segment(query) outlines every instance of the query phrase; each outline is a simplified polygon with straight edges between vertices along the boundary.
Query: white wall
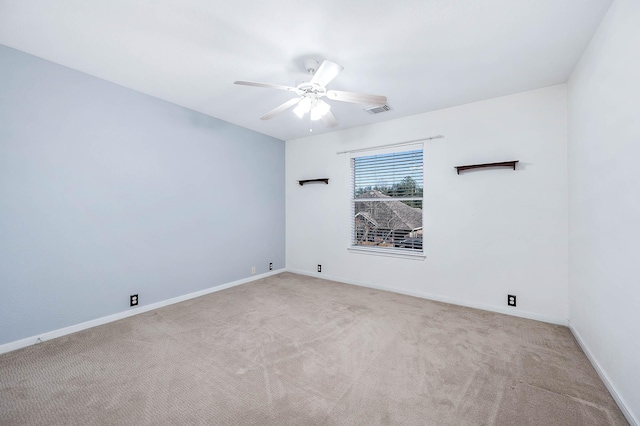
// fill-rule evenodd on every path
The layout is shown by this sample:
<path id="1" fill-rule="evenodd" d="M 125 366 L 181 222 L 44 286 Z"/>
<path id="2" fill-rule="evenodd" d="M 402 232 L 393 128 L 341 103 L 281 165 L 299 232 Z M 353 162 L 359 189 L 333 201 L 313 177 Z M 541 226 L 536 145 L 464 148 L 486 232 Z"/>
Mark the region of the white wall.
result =
<path id="1" fill-rule="evenodd" d="M 552 87 L 333 133 L 287 141 L 286 146 L 286 265 L 293 270 L 314 273 L 317 264 L 323 264 L 322 276 L 350 282 L 386 287 L 394 290 L 566 324 L 568 316 L 567 259 L 567 162 L 566 85 Z M 424 147 L 425 159 L 425 242 L 426 260 L 422 261 L 351 253 L 347 251 L 350 241 L 350 170 L 349 155 L 336 155 L 338 151 L 406 141 L 443 133 L 445 138 L 427 142 Z M 509 169 L 486 169 L 457 175 L 453 166 L 520 159 L 517 171 Z M 329 185 L 297 185 L 297 179 L 330 177 Z M 508 293 L 518 296 L 518 308 L 508 308 L 505 301 Z"/>
<path id="2" fill-rule="evenodd" d="M 640 155 L 640 38 L 640 3 L 636 0 L 615 0 L 569 82 L 569 206 L 570 216 L 569 301 L 571 325 L 594 360 L 608 379 L 618 397 L 635 417 L 636 425 L 640 416 L 640 174 L 637 166 Z"/>
<path id="3" fill-rule="evenodd" d="M 140 307 L 250 277 L 252 265 L 258 274 L 267 272 L 270 261 L 277 270 L 285 266 L 284 194 L 284 142 L 145 95 L 0 45 L 0 345 L 130 310 L 129 295 L 139 293 Z"/>

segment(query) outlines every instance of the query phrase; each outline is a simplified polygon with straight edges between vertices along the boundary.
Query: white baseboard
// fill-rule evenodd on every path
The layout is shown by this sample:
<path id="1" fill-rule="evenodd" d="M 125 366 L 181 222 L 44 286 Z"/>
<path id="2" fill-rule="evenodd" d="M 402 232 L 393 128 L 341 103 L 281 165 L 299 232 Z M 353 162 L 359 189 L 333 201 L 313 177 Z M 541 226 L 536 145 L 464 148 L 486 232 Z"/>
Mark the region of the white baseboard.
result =
<path id="1" fill-rule="evenodd" d="M 607 388 L 620 409 L 631 426 L 640 426 L 640 422 L 638 420 L 630 410 L 624 400 L 618 392 L 610 379 L 604 370 L 600 365 L 578 332 L 570 322 L 569 324 L 569 328 L 580 346 L 601 379 Z"/>
<path id="2" fill-rule="evenodd" d="M 19 340 L 0 345 L 0 354 L 5 353 L 73 333 L 150 311 L 156 309 L 191 299 L 247 283 L 284 272 L 284 268 L 277 270 L 224 284 L 184 295 L 158 302 L 147 305 L 142 305 L 136 308 L 66 327 Z"/>
<path id="3" fill-rule="evenodd" d="M 288 268 L 285 270 L 289 272 L 342 283 L 397 293 L 420 298 L 462 306 L 493 312 L 550 323 L 558 325 L 568 326 L 568 319 L 557 318 L 524 311 L 513 310 L 513 308 L 504 308 L 481 304 L 432 294 L 403 290 L 389 287 L 374 285 L 368 283 L 356 281 L 328 275 L 322 273 L 310 272 Z"/>

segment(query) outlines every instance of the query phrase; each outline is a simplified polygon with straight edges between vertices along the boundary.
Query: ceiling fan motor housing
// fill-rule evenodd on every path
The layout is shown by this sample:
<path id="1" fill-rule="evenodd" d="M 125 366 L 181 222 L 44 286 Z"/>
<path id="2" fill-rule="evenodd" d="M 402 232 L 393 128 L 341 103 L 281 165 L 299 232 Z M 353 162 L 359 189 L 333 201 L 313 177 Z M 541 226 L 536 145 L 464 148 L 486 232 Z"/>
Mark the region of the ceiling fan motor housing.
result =
<path id="1" fill-rule="evenodd" d="M 304 83 L 299 84 L 296 88 L 301 96 L 319 98 L 326 95 L 326 88 L 316 83 L 306 82 L 302 82 Z"/>
<path id="2" fill-rule="evenodd" d="M 315 73 L 318 68 L 320 64 L 320 62 L 314 59 L 306 59 L 304 63 L 305 68 L 307 72 L 311 75 Z"/>

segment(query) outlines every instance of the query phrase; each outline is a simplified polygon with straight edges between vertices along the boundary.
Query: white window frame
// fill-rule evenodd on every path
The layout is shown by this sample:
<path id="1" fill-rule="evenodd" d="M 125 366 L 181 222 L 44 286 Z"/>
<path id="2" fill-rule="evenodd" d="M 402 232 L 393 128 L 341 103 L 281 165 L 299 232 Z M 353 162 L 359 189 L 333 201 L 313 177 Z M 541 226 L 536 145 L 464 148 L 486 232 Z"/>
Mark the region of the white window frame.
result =
<path id="1" fill-rule="evenodd" d="M 355 244 L 356 235 L 355 212 L 355 207 L 356 201 L 360 202 L 364 201 L 383 202 L 381 199 L 360 198 L 356 198 L 355 183 L 355 159 L 357 158 L 388 154 L 408 152 L 418 150 L 422 151 L 422 174 L 423 186 L 422 197 L 394 197 L 393 201 L 421 200 L 422 206 L 421 229 L 424 225 L 424 148 L 423 143 L 419 143 L 388 148 L 366 150 L 361 150 L 351 153 L 350 164 L 350 174 L 351 178 L 350 185 L 350 218 L 350 228 L 349 245 L 348 250 L 353 253 L 371 255 L 395 257 L 418 260 L 422 260 L 426 259 L 424 241 L 424 231 L 423 234 L 422 250 L 393 247 L 365 246 Z"/>

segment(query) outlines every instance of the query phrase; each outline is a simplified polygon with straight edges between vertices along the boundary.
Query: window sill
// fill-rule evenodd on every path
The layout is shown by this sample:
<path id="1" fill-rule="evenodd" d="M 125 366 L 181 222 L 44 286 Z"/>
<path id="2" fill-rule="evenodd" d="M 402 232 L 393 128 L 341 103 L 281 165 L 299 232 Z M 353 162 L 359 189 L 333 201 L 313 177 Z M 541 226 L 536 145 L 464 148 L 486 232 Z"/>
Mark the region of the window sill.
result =
<path id="1" fill-rule="evenodd" d="M 380 256 L 401 258 L 415 260 L 426 260 L 426 255 L 422 252 L 417 253 L 415 252 L 396 249 L 373 248 L 353 246 L 348 248 L 348 251 L 354 253 Z"/>

